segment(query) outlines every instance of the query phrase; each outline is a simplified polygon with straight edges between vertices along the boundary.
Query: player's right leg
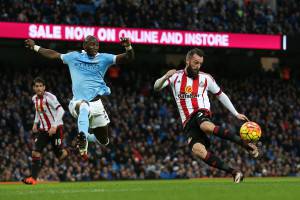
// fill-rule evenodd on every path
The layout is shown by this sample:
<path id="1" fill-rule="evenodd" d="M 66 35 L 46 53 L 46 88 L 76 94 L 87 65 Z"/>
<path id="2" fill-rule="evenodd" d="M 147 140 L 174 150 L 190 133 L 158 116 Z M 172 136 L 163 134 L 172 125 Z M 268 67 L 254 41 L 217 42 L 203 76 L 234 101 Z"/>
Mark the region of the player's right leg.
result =
<path id="1" fill-rule="evenodd" d="M 51 140 L 52 147 L 57 158 L 61 161 L 65 160 L 69 155 L 69 151 L 65 148 L 64 147 L 64 141 L 63 143 L 64 138 L 63 129 L 63 125 L 57 127 L 57 129 L 56 134 L 55 134 L 50 137 L 50 142 Z"/>
<path id="2" fill-rule="evenodd" d="M 210 118 L 211 118 L 210 114 L 206 111 L 204 110 L 200 110 L 191 117 L 195 120 L 202 131 L 207 134 L 214 134 L 214 135 L 223 139 L 229 140 L 241 146 L 247 150 L 252 157 L 256 158 L 259 156 L 259 152 L 257 146 L 253 144 L 249 143 L 245 143 L 239 136 L 239 135 L 229 132 L 229 130 L 219 126 L 217 126 L 212 122 Z"/>
<path id="3" fill-rule="evenodd" d="M 69 105 L 69 109 L 72 116 L 76 118 L 77 118 L 78 130 L 78 134 L 76 138 L 76 146 L 78 149 L 80 154 L 83 158 L 87 157 L 88 142 L 87 140 L 89 125 L 89 121 L 90 109 L 89 102 L 85 101 L 74 101 L 72 100 Z"/>
<path id="4" fill-rule="evenodd" d="M 36 137 L 34 140 L 34 145 L 32 153 L 32 163 L 31 172 L 31 176 L 22 180 L 25 184 L 29 184 L 33 185 L 37 183 L 37 180 L 36 182 L 39 173 L 42 166 L 41 157 L 41 153 L 44 147 L 48 144 L 49 140 L 49 136 L 47 132 L 40 132 L 38 133 L 37 133 Z"/>

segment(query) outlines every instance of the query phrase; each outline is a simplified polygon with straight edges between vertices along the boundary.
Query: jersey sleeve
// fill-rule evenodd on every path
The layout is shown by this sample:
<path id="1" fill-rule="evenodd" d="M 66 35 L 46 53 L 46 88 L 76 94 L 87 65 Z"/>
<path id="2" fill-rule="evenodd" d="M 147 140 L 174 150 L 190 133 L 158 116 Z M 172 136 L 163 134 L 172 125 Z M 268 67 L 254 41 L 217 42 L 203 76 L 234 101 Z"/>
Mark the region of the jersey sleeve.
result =
<path id="1" fill-rule="evenodd" d="M 209 76 L 208 75 L 207 81 L 208 79 L 208 92 L 209 90 L 212 94 L 216 95 L 220 95 L 222 92 L 220 88 L 216 82 L 213 77 Z"/>
<path id="2" fill-rule="evenodd" d="M 106 65 L 110 66 L 111 65 L 116 63 L 116 55 L 113 54 L 103 53 L 103 55 L 105 59 Z"/>
<path id="3" fill-rule="evenodd" d="M 163 83 L 162 88 L 164 88 L 168 86 L 174 87 L 174 82 L 176 78 L 178 75 L 176 72 L 175 74 L 174 74 Z"/>
<path id="4" fill-rule="evenodd" d="M 38 117 L 39 114 L 35 106 L 35 104 L 34 97 L 32 97 L 32 101 L 35 108 L 35 114 L 34 119 L 34 123 L 37 124 L 39 123 L 39 115 Z"/>
<path id="5" fill-rule="evenodd" d="M 112 65 L 116 63 L 116 55 L 112 54 L 104 53 L 101 54 L 103 58 L 103 64 L 104 64 L 102 69 L 105 73 L 106 72 L 108 68 Z"/>
<path id="6" fill-rule="evenodd" d="M 168 79 L 163 83 L 162 88 L 164 88 L 170 85 L 170 78 Z"/>
<path id="7" fill-rule="evenodd" d="M 61 107 L 61 105 L 57 99 L 57 97 L 53 95 L 52 95 L 48 97 L 48 102 L 51 107 L 56 110 L 60 107 Z"/>
<path id="8" fill-rule="evenodd" d="M 61 56 L 60 56 L 62 61 L 63 61 L 64 64 L 69 64 L 74 58 L 77 53 L 78 52 L 72 51 L 74 52 L 70 52 L 65 54 L 61 54 Z"/>

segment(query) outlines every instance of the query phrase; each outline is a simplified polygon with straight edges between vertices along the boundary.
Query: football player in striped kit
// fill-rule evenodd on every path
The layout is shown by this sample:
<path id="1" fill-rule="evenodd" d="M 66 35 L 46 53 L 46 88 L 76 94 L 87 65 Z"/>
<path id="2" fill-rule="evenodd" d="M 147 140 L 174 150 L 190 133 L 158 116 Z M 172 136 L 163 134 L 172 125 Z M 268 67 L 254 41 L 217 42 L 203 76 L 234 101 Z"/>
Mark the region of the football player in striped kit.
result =
<path id="1" fill-rule="evenodd" d="M 254 144 L 246 143 L 240 138 L 238 134 L 232 133 L 227 129 L 216 125 L 211 121 L 210 104 L 208 96 L 208 91 L 215 95 L 228 110 L 236 117 L 241 120 L 249 120 L 245 115 L 238 113 L 228 97 L 220 88 L 212 77 L 211 75 L 201 72 L 200 69 L 204 60 L 204 51 L 200 49 L 196 48 L 189 51 L 186 56 L 186 65 L 184 69 L 177 71 L 173 69 L 169 71 L 162 77 L 157 80 L 154 85 L 154 88 L 157 92 L 167 86 L 170 86 L 176 102 L 180 115 L 184 129 L 188 139 L 188 143 L 193 153 L 201 158 L 206 163 L 211 166 L 225 171 L 228 173 L 232 174 L 235 183 L 238 183 L 243 180 L 243 173 L 239 170 L 229 166 L 220 159 L 209 149 L 210 145 L 210 142 L 207 135 L 212 134 L 223 139 L 229 140 L 241 146 L 247 150 L 253 158 L 257 158 L 259 154 L 258 149 Z"/>
<path id="2" fill-rule="evenodd" d="M 54 152 L 56 156 L 59 160 L 63 160 L 68 156 L 68 152 L 63 146 L 63 121 L 62 119 L 65 112 L 61 105 L 58 101 L 55 95 L 54 95 L 49 92 L 45 91 L 45 82 L 42 78 L 38 77 L 33 80 L 33 87 L 36 94 L 32 98 L 35 108 L 35 117 L 32 129 L 32 132 L 35 133 L 34 146 L 32 152 L 32 157 L 31 176 L 22 180 L 26 184 L 36 184 L 38 175 L 41 168 L 41 155 L 44 147 L 49 143 L 51 143 Z"/>

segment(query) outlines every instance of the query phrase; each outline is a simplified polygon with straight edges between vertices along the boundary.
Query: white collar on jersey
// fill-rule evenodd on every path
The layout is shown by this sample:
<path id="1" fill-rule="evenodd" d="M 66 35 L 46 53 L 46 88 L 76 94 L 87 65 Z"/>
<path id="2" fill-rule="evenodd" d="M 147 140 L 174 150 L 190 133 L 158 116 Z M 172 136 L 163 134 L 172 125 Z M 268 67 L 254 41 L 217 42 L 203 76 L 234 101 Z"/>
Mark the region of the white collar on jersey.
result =
<path id="1" fill-rule="evenodd" d="M 85 50 L 82 50 L 81 53 L 87 54 Z M 99 55 L 99 54 L 98 52 L 95 56 L 95 57 Z"/>

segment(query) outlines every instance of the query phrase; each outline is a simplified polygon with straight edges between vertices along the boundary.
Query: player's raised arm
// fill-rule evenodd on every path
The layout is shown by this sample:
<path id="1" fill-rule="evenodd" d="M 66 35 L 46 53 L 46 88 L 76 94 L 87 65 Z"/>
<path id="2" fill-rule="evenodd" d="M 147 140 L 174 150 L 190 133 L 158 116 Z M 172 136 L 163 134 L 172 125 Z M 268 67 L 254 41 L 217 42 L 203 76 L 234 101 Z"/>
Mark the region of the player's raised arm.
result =
<path id="1" fill-rule="evenodd" d="M 120 38 L 121 42 L 121 45 L 125 47 L 126 52 L 122 54 L 118 54 L 116 57 L 116 64 L 121 64 L 128 63 L 134 60 L 135 56 L 134 50 L 133 49 L 131 45 L 130 39 L 128 38 Z"/>
<path id="2" fill-rule="evenodd" d="M 29 50 L 33 50 L 45 57 L 51 59 L 60 59 L 60 53 L 57 52 L 53 50 L 49 49 L 43 48 L 35 44 L 35 41 L 31 39 L 27 39 L 26 41 L 25 39 L 25 47 L 31 49 Z"/>
<path id="3" fill-rule="evenodd" d="M 177 70 L 173 69 L 171 70 L 170 70 L 163 76 L 155 81 L 154 88 L 155 91 L 158 91 L 162 89 L 166 86 L 168 85 L 166 84 L 165 84 L 168 79 L 174 74 L 177 72 L 175 71 Z"/>

